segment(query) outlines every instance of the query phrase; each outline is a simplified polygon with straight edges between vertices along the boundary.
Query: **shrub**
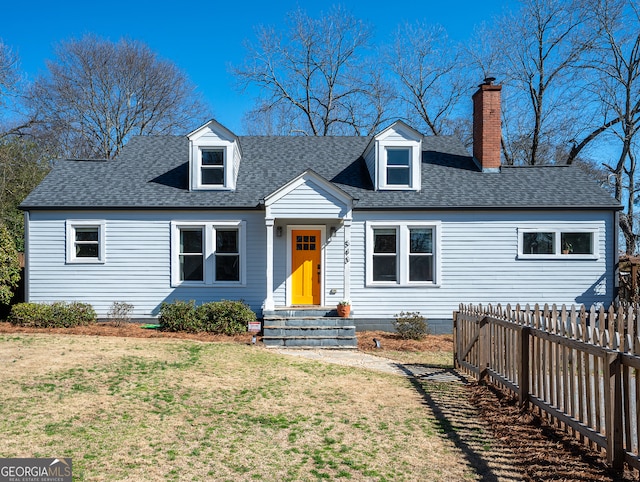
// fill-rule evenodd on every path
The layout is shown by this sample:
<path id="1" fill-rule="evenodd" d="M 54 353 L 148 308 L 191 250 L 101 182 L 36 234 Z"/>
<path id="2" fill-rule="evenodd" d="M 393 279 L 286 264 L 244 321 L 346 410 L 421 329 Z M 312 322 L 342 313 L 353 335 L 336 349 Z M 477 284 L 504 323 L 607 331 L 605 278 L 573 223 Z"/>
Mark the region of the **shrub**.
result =
<path id="1" fill-rule="evenodd" d="M 113 302 L 109 311 L 107 315 L 110 320 L 115 323 L 116 326 L 120 326 L 124 323 L 130 322 L 130 314 L 134 307 L 133 305 L 125 302 Z"/>
<path id="2" fill-rule="evenodd" d="M 177 300 L 171 303 L 163 302 L 160 309 L 159 320 L 162 330 L 167 331 L 184 331 L 193 333 L 203 331 L 202 324 L 199 318 L 196 314 L 195 303 L 193 300 L 189 301 Z"/>
<path id="3" fill-rule="evenodd" d="M 252 321 L 256 321 L 256 315 L 246 304 L 240 301 L 221 300 L 223 301 L 206 303 L 198 307 L 196 310 L 198 316 L 201 320 L 204 330 L 213 333 L 231 335 L 242 333 L 247 331 L 248 322 Z"/>
<path id="4" fill-rule="evenodd" d="M 49 305 L 33 303 L 20 303 L 12 306 L 8 319 L 9 322 L 14 325 L 32 327 L 43 327 L 48 326 L 51 318 L 51 306 Z"/>
<path id="5" fill-rule="evenodd" d="M 167 331 L 206 332 L 230 335 L 246 332 L 248 321 L 256 321 L 256 315 L 247 305 L 240 301 L 230 301 L 226 300 L 206 303 L 196 308 L 194 300 L 188 301 L 177 300 L 171 303 L 165 302 L 161 305 L 159 319 L 162 330 Z"/>
<path id="6" fill-rule="evenodd" d="M 35 327 L 52 328 L 64 328 L 90 324 L 96 322 L 96 314 L 93 308 L 90 304 L 75 302 L 56 302 L 51 304 L 29 303 L 20 303 L 13 306 L 9 315 L 8 321 L 14 325 Z"/>
<path id="7" fill-rule="evenodd" d="M 15 243 L 9 231 L 4 224 L 0 224 L 0 304 L 8 305 L 13 297 L 15 288 L 19 285 L 21 274 L 20 264 L 17 251 L 15 247 Z"/>
<path id="8" fill-rule="evenodd" d="M 424 335 L 428 334 L 428 326 L 426 318 L 422 316 L 419 312 L 403 312 L 395 315 L 394 327 L 401 338 L 406 339 L 420 340 Z"/>

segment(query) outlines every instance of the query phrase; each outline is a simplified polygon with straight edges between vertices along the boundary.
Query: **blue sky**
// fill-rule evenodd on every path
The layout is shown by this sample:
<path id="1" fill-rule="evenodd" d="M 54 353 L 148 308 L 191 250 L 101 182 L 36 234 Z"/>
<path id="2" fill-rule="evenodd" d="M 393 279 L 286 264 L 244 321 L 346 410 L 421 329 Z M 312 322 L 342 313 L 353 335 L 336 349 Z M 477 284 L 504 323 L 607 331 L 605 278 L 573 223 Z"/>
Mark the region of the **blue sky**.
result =
<path id="1" fill-rule="evenodd" d="M 199 89 L 210 106 L 212 115 L 237 134 L 242 134 L 241 115 L 252 107 L 251 95 L 239 93 L 234 87 L 234 80 L 227 70 L 230 64 L 241 64 L 245 54 L 243 40 L 253 40 L 254 26 L 262 24 L 282 27 L 287 13 L 300 6 L 314 17 L 329 9 L 331 2 L 283 0 L 272 2 L 250 0 L 240 1 L 179 2 L 110 0 L 106 2 L 82 1 L 64 1 L 56 2 L 36 0 L 25 5 L 20 2 L 5 2 L 2 8 L 2 24 L 0 38 L 18 53 L 22 70 L 29 80 L 45 69 L 45 60 L 53 58 L 53 47 L 58 42 L 91 33 L 114 40 L 124 36 L 145 42 L 161 57 L 172 61 L 182 69 Z M 452 3 L 431 0 L 386 2 L 372 0 L 341 3 L 357 17 L 373 25 L 377 44 L 387 41 L 394 30 L 405 21 L 422 20 L 443 25 L 453 41 L 463 41 L 467 39 L 474 26 L 483 21 L 489 22 L 506 7 L 515 5 L 517 0 L 507 0 L 494 2 L 461 0 Z"/>

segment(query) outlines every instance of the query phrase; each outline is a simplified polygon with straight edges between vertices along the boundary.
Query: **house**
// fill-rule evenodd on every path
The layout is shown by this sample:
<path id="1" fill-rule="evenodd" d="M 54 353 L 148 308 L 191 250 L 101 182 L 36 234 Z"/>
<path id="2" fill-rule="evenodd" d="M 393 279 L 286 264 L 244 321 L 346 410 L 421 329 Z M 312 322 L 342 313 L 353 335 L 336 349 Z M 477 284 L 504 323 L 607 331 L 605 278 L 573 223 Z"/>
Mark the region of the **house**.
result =
<path id="1" fill-rule="evenodd" d="M 500 165 L 500 87 L 487 80 L 474 95 L 474 137 L 473 156 L 452 136 L 425 136 L 400 120 L 371 137 L 273 137 L 237 136 L 214 119 L 186 136 L 135 137 L 114 160 L 67 160 L 58 162 L 52 172 L 22 203 L 26 221 L 26 299 L 33 302 L 78 301 L 91 303 L 102 318 L 115 300 L 134 304 L 134 318 L 156 317 L 163 300 L 192 299 L 198 303 L 223 299 L 243 299 L 260 316 L 295 307 L 333 307 L 344 298 L 352 300 L 351 321 L 358 329 L 387 328 L 397 313 L 420 311 L 435 331 L 451 331 L 452 312 L 461 303 L 562 303 L 607 304 L 614 299 L 617 246 L 617 216 L 620 206 L 579 168 L 572 166 L 509 167 Z"/>

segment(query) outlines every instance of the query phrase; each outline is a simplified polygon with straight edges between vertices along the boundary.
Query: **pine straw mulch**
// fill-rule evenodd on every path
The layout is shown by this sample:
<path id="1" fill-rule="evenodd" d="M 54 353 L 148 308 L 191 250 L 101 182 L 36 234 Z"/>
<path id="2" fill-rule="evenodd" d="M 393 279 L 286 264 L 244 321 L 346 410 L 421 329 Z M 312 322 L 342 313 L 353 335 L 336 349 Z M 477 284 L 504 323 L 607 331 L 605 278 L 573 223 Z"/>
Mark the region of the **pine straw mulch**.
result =
<path id="1" fill-rule="evenodd" d="M 69 328 L 38 328 L 14 326 L 7 322 L 0 322 L 0 333 L 48 333 L 99 336 L 111 336 L 141 338 L 165 338 L 197 340 L 204 342 L 214 342 L 251 343 L 252 335 L 247 333 L 232 336 L 203 333 L 166 332 L 155 329 L 144 329 L 140 323 L 126 323 L 118 324 L 111 322 L 99 322 L 94 324 Z M 382 350 L 377 350 L 378 353 L 385 350 L 398 351 L 453 351 L 453 335 L 429 335 L 421 340 L 403 340 L 397 334 L 379 331 L 357 332 L 358 348 L 364 351 L 374 351 L 375 347 L 374 338 L 381 340 Z M 262 339 L 258 337 L 258 342 Z"/>
<path id="2" fill-rule="evenodd" d="M 602 454 L 586 447 L 570 436 L 558 430 L 547 422 L 527 411 L 520 410 L 515 398 L 496 388 L 473 383 L 468 386 L 470 400 L 480 411 L 481 417 L 491 426 L 495 436 L 512 449 L 521 462 L 521 468 L 525 474 L 525 481 L 568 481 L 585 482 L 608 481 L 628 482 L 640 479 L 633 477 L 638 473 L 625 472 L 624 476 L 618 476 L 609 470 Z M 143 329 L 139 323 L 128 323 L 117 325 L 111 322 L 102 322 L 86 326 L 53 329 L 17 327 L 5 322 L 0 322 L 0 333 L 47 333 L 145 338 L 189 339 L 205 342 L 226 342 L 250 344 L 252 336 L 247 333 L 235 336 L 217 335 L 205 333 L 178 333 L 164 332 L 154 329 Z M 429 335 L 419 341 L 401 339 L 397 334 L 378 331 L 357 333 L 359 350 L 374 351 L 384 357 L 384 350 L 401 351 L 453 351 L 453 335 Z M 382 349 L 375 350 L 374 337 L 381 341 Z"/>
<path id="3" fill-rule="evenodd" d="M 524 481 L 578 481 L 582 482 L 611 481 L 628 482 L 638 480 L 630 470 L 621 475 L 617 475 L 607 467 L 605 456 L 598 451 L 589 449 L 575 438 L 553 426 L 547 420 L 535 415 L 531 410 L 520 410 L 516 397 L 496 387 L 471 383 L 469 389 L 471 402 L 479 408 L 481 417 L 490 425 L 495 436 L 513 450 L 521 461 L 520 467 L 525 475 Z"/>

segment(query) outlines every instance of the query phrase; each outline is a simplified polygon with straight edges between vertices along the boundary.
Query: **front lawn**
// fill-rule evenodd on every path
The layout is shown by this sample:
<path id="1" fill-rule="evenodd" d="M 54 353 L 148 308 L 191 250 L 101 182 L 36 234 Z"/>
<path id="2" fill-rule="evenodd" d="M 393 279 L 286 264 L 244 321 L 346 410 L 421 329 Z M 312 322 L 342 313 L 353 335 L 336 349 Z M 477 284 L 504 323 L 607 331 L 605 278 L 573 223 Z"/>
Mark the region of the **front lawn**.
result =
<path id="1" fill-rule="evenodd" d="M 0 457 L 73 457 L 74 480 L 341 480 L 477 480 L 478 476 L 464 459 L 459 450 L 442 432 L 442 428 L 410 381 L 403 377 L 285 357 L 262 348 L 245 345 L 159 338 L 130 338 L 21 333 L 0 333 L 0 363 L 4 370 L 0 392 Z"/>

